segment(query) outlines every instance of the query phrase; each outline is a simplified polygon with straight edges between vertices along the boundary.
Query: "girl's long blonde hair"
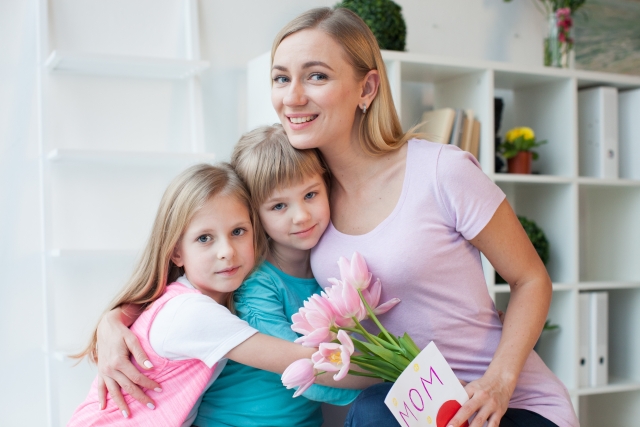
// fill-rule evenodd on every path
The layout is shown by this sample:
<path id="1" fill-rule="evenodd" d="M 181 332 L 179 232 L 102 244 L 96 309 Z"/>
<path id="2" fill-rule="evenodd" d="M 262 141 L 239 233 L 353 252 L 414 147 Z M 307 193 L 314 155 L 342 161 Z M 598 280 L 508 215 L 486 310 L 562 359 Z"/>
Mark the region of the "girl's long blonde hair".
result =
<path id="1" fill-rule="evenodd" d="M 148 241 L 129 281 L 108 307 L 105 313 L 124 304 L 139 305 L 143 310 L 163 294 L 167 285 L 173 282 L 184 273 L 184 269 L 175 265 L 171 260 L 171 255 L 194 215 L 206 202 L 217 195 L 229 195 L 236 198 L 248 208 L 254 231 L 254 244 L 256 264 L 264 253 L 265 243 L 264 233 L 261 231 L 258 217 L 251 203 L 249 194 L 244 184 L 228 164 L 220 164 L 215 166 L 207 164 L 199 164 L 189 168 L 176 177 L 170 184 L 162 197 Z M 93 363 L 97 362 L 97 327 L 87 347 L 81 352 L 73 356 L 77 358 L 88 356 Z M 231 293 L 226 304 L 228 308 L 233 309 Z"/>
<path id="2" fill-rule="evenodd" d="M 343 8 L 332 9 L 325 7 L 310 10 L 295 18 L 290 22 L 277 34 L 272 47 L 271 58 L 272 66 L 276 50 L 282 41 L 290 35 L 305 29 L 319 29 L 333 38 L 344 50 L 346 58 L 353 68 L 356 78 L 361 79 L 371 70 L 377 70 L 380 77 L 380 83 L 377 94 L 360 122 L 359 132 L 360 142 L 364 150 L 372 154 L 380 154 L 398 149 L 410 139 L 420 135 L 411 131 L 404 133 L 394 105 L 385 66 L 376 38 L 363 20 L 350 10 Z"/>

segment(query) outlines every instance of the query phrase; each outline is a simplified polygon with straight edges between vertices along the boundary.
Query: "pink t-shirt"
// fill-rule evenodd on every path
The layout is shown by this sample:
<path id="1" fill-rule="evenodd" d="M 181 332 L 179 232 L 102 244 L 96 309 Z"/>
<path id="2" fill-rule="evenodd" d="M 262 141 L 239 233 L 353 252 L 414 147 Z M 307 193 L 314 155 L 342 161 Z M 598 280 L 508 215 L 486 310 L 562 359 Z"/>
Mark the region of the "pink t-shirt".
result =
<path id="1" fill-rule="evenodd" d="M 314 275 L 321 286 L 328 286 L 327 278 L 340 277 L 337 261 L 340 256 L 350 258 L 355 251 L 361 252 L 375 278 L 380 278 L 382 285 L 381 302 L 397 296 L 402 302 L 379 319 L 396 336 L 408 332 L 421 349 L 434 340 L 459 378 L 469 382 L 482 376 L 491 361 L 501 337 L 502 326 L 485 282 L 479 251 L 469 243 L 487 224 L 504 198 L 504 194 L 482 171 L 474 157 L 456 147 L 412 139 L 408 144 L 406 171 L 402 191 L 397 205 L 390 215 L 373 230 L 363 235 L 347 235 L 340 232 L 331 224 L 311 254 L 311 264 Z M 579 425 L 565 387 L 533 350 L 525 363 L 509 406 L 536 412 L 562 427 L 575 427 Z"/>

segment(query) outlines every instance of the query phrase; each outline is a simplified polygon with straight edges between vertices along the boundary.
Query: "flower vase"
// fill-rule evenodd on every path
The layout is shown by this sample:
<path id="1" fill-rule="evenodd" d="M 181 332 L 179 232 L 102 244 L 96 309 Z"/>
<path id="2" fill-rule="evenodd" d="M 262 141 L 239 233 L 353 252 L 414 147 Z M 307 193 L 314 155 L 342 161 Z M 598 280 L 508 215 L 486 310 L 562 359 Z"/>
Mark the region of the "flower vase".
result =
<path id="1" fill-rule="evenodd" d="M 571 11 L 567 8 L 563 8 L 549 13 L 548 18 L 548 34 L 544 41 L 544 65 L 547 66 L 562 68 L 569 68 L 572 55 L 573 41 L 570 36 L 572 24 Z"/>
<path id="2" fill-rule="evenodd" d="M 507 159 L 508 167 L 508 173 L 523 174 L 530 174 L 532 169 L 533 152 L 528 151 L 522 151 L 517 153 L 514 157 Z"/>

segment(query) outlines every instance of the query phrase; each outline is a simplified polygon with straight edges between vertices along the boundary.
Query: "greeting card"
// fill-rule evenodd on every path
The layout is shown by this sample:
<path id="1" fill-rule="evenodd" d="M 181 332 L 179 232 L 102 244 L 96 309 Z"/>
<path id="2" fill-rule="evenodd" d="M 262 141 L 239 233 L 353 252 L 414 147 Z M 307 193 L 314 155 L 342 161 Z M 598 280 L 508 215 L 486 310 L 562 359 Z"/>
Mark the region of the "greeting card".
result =
<path id="1" fill-rule="evenodd" d="M 468 399 L 468 395 L 434 342 L 430 342 L 400 375 L 386 397 L 385 402 L 402 427 L 447 427 L 449 422 L 461 407 Z M 467 421 L 463 426 L 469 426 Z"/>

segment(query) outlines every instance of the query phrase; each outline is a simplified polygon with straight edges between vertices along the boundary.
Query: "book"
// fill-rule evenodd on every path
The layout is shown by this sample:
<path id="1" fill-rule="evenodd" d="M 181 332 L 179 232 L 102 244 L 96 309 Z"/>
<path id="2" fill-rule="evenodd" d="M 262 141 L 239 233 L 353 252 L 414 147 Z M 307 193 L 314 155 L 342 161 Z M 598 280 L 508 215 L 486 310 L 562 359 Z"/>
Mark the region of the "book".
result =
<path id="1" fill-rule="evenodd" d="M 384 401 L 402 427 L 446 427 L 458 410 L 468 399 L 467 393 L 434 342 L 430 342 L 400 375 L 386 396 Z M 469 426 L 468 422 L 464 422 L 463 426 Z"/>
<path id="2" fill-rule="evenodd" d="M 590 349 L 589 345 L 590 337 L 590 319 L 591 315 L 590 298 L 590 293 L 579 293 L 579 305 L 578 303 L 579 316 L 578 353 L 578 387 L 589 387 L 589 379 L 590 359 L 589 361 Z"/>
<path id="3" fill-rule="evenodd" d="M 619 135 L 619 172 L 621 178 L 629 179 L 640 180 L 640 169 L 638 166 L 640 158 L 640 120 L 638 120 L 640 113 L 640 89 L 635 89 L 618 93 Z"/>
<path id="4" fill-rule="evenodd" d="M 584 176 L 613 179 L 618 178 L 618 94 L 616 88 L 603 86 L 578 91 L 579 157 L 580 175 Z"/>
<path id="5" fill-rule="evenodd" d="M 462 128 L 462 132 L 459 146 L 462 150 L 470 152 L 471 141 L 473 129 L 474 119 L 474 114 L 473 110 L 469 109 L 464 112 Z"/>
<path id="6" fill-rule="evenodd" d="M 416 130 L 421 133 L 424 133 L 429 141 L 442 143 L 445 144 L 449 143 L 450 138 L 456 113 L 454 109 L 450 108 L 441 108 L 443 109 L 434 110 L 425 112 L 422 117 L 422 125 Z"/>
<path id="7" fill-rule="evenodd" d="M 479 155 L 480 133 L 480 123 L 476 118 L 473 121 L 469 148 L 468 151 L 479 161 Z"/>
<path id="8" fill-rule="evenodd" d="M 589 373 L 589 383 L 591 387 L 602 386 L 608 383 L 608 292 L 590 292 L 590 318 Z"/>
<path id="9" fill-rule="evenodd" d="M 454 145 L 460 147 L 460 143 L 462 135 L 463 126 L 463 122 L 465 114 L 464 110 L 460 109 L 455 109 L 455 117 L 451 133 L 449 144 Z"/>

